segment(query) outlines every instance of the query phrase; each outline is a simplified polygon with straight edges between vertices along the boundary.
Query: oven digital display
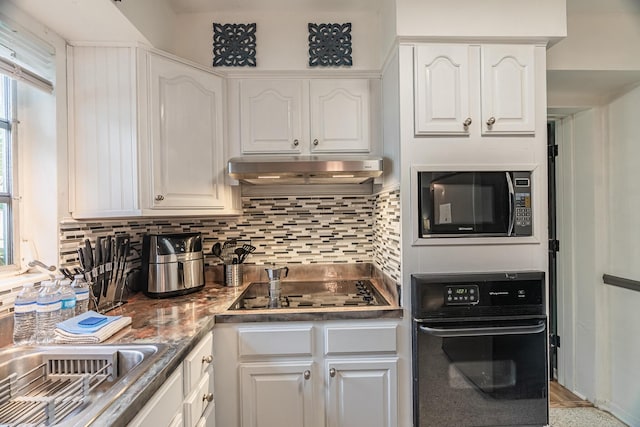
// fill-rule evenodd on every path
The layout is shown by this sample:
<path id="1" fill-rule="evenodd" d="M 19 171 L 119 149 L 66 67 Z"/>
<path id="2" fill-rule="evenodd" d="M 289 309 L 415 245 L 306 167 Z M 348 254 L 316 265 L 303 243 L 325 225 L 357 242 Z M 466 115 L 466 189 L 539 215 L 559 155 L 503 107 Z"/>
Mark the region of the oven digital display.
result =
<path id="1" fill-rule="evenodd" d="M 454 286 L 445 286 L 445 305 L 474 305 L 478 303 L 479 299 L 479 291 L 477 285 L 454 285 Z"/>

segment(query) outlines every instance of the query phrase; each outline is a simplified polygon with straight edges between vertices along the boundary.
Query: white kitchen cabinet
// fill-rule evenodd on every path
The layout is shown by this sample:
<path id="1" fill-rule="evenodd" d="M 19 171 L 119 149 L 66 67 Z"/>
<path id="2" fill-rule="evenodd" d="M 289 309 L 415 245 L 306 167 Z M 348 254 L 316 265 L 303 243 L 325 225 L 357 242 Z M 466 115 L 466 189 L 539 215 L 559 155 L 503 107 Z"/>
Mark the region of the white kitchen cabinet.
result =
<path id="1" fill-rule="evenodd" d="M 336 360 L 326 360 L 325 365 L 325 371 L 328 376 L 326 415 L 328 427 L 392 427 L 397 426 L 397 358 L 389 358 L 377 357 L 367 359 L 355 358 Z"/>
<path id="2" fill-rule="evenodd" d="M 414 46 L 414 123 L 416 135 L 486 136 L 491 135 L 533 135 L 535 131 L 534 45 L 501 45 L 425 44 Z"/>
<path id="3" fill-rule="evenodd" d="M 269 153 L 302 154 L 302 147 L 301 143 L 303 128 L 306 128 L 305 114 L 303 110 L 303 80 L 244 80 L 239 83 L 241 100 L 240 129 L 242 153 L 247 154 Z"/>
<path id="4" fill-rule="evenodd" d="M 134 47 L 115 47 L 83 45 L 68 47 L 70 212 L 74 218 L 95 218 L 141 216 L 218 214 L 237 213 L 240 207 L 238 194 L 224 184 L 223 104 L 224 98 L 222 78 L 165 54 Z"/>
<path id="5" fill-rule="evenodd" d="M 138 109 L 136 82 L 136 49 L 124 47 L 75 46 L 67 48 L 68 72 L 69 148 L 69 180 L 70 210 L 75 218 L 111 217 L 137 216 L 141 214 L 138 191 L 138 136 L 137 131 Z"/>
<path id="6" fill-rule="evenodd" d="M 312 427 L 367 427 L 374 426 L 397 427 L 398 410 L 397 383 L 397 322 L 372 320 L 368 321 L 334 321 L 233 324 L 216 325 L 215 369 L 217 386 L 224 387 L 227 392 L 218 396 L 217 403 L 226 410 L 218 412 L 217 425 L 239 425 L 243 427 L 279 427 L 285 425 Z"/>
<path id="7" fill-rule="evenodd" d="M 535 134 L 535 88 L 534 65 L 534 45 L 482 45 L 481 50 L 481 65 L 482 133 L 486 135 L 493 134 Z"/>
<path id="8" fill-rule="evenodd" d="M 265 363 L 242 363 L 239 368 L 240 384 L 241 427 L 255 427 L 288 426 L 311 427 L 315 426 L 314 413 L 315 400 L 314 395 L 314 383 L 312 379 L 313 364 L 311 360 L 301 361 L 284 361 Z"/>
<path id="9" fill-rule="evenodd" d="M 215 427 L 215 414 L 213 370 L 213 336 L 210 332 L 195 347 L 184 360 L 178 369 L 176 369 L 136 416 L 128 425 L 138 427 L 182 426 L 187 427 Z"/>
<path id="10" fill-rule="evenodd" d="M 143 198 L 149 197 L 145 204 L 154 210 L 171 209 L 224 209 L 224 172 L 225 162 L 223 156 L 223 78 L 186 65 L 173 59 L 151 53 L 144 53 L 148 68 L 148 88 L 150 132 L 148 158 L 150 172 L 149 193 L 142 191 Z"/>
<path id="11" fill-rule="evenodd" d="M 194 427 L 198 425 L 215 425 L 215 411 L 211 408 L 215 408 L 214 380 L 213 361 L 213 336 L 209 332 L 190 353 L 185 359 L 183 363 L 184 393 L 183 422 L 185 427 Z"/>
<path id="12" fill-rule="evenodd" d="M 368 153 L 372 151 L 370 110 L 371 111 L 370 79 L 295 79 L 280 80 L 246 79 L 237 82 L 238 87 L 239 109 L 231 108 L 231 125 L 239 128 L 240 150 L 242 154 L 308 154 L 331 153 Z M 240 112 L 234 116 L 233 111 Z"/>
<path id="13" fill-rule="evenodd" d="M 164 383 L 128 425 L 131 427 L 156 427 L 182 425 L 182 412 L 181 403 L 183 398 L 182 379 L 182 372 L 179 368 Z"/>

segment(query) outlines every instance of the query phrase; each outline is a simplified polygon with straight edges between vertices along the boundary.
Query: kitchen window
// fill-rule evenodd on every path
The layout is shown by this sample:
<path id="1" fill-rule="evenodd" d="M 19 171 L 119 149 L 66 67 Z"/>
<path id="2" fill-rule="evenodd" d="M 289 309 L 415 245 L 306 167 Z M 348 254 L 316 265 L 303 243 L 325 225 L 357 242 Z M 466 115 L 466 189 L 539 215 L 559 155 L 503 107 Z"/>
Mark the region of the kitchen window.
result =
<path id="1" fill-rule="evenodd" d="M 13 162 L 13 147 L 14 143 L 12 129 L 12 123 L 15 119 L 15 102 L 16 82 L 8 77 L 0 75 L 0 269 L 4 269 L 8 266 L 14 264 L 15 254 L 14 242 L 18 241 L 16 234 L 17 229 L 14 225 L 14 218 L 16 218 L 15 207 L 13 199 L 15 169 Z"/>

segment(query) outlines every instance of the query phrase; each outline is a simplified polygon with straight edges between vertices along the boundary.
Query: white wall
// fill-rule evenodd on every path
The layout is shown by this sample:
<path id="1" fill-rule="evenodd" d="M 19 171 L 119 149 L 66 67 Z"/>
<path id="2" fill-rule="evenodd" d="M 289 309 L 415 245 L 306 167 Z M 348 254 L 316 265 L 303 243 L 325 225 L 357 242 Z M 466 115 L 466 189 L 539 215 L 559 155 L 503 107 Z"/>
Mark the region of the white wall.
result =
<path id="1" fill-rule="evenodd" d="M 175 31 L 174 30 L 176 16 L 166 0 L 138 0 L 134 1 L 122 1 L 113 3 L 126 17 L 149 41 L 153 47 L 173 53 L 172 50 Z"/>
<path id="2" fill-rule="evenodd" d="M 609 259 L 607 273 L 640 281 L 640 224 L 638 220 L 640 209 L 640 169 L 638 163 L 640 156 L 640 148 L 637 126 L 640 115 L 640 87 L 609 104 L 609 142 L 610 146 L 608 171 L 609 181 Z M 610 287 L 608 298 L 610 317 L 609 341 L 610 353 L 611 408 L 613 412 L 630 425 L 640 425 L 640 338 L 640 293 L 624 289 Z"/>
<path id="3" fill-rule="evenodd" d="M 640 281 L 640 226 L 637 221 L 640 205 L 640 171 L 636 165 L 640 155 L 636 129 L 637 118 L 640 114 L 640 88 L 636 88 L 607 105 L 575 114 L 561 121 L 558 213 L 561 248 L 559 258 L 559 299 L 560 305 L 559 332 L 562 342 L 559 352 L 559 381 L 573 391 L 611 412 L 629 425 L 640 425 L 640 369 L 637 364 L 640 359 L 640 293 L 607 285 L 602 282 L 602 275 L 606 273 Z"/>
<path id="4" fill-rule="evenodd" d="M 399 36 L 432 36 L 474 39 L 486 37 L 508 37 L 532 39 L 560 38 L 566 36 L 566 0 L 541 0 L 533 2 L 526 0 L 415 0 L 396 0 L 397 10 L 397 30 Z"/>
<path id="5" fill-rule="evenodd" d="M 353 66 L 347 68 L 354 70 L 378 70 L 381 66 L 379 46 L 379 18 L 376 10 L 366 11 L 315 12 L 276 10 L 250 10 L 238 12 L 203 13 L 181 14 L 177 16 L 174 38 L 173 53 L 208 67 L 212 67 L 213 55 L 213 22 L 225 24 L 230 23 L 256 23 L 256 61 L 258 70 L 307 70 L 332 71 L 337 67 L 308 67 L 308 23 L 352 23 L 352 30 Z M 251 71 L 254 67 L 216 67 L 221 69 L 225 68 L 230 71 Z"/>
<path id="6" fill-rule="evenodd" d="M 550 48 L 547 55 L 547 69 L 552 70 L 640 70 L 640 62 L 640 7 L 635 12 L 631 10 L 625 13 L 578 13 L 570 14 L 567 19 L 567 37 Z"/>

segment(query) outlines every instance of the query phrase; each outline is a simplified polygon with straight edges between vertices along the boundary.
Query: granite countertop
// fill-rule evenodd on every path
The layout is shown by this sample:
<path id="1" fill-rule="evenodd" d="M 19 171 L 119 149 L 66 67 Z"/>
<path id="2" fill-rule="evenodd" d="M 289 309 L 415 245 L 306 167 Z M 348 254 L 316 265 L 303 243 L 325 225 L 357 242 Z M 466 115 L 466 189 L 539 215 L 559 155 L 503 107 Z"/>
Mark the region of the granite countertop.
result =
<path id="1" fill-rule="evenodd" d="M 183 296 L 161 299 L 151 299 L 140 293 L 133 295 L 127 303 L 107 313 L 132 317 L 132 324 L 110 338 L 106 343 L 117 344 L 166 344 L 166 348 L 155 363 L 111 405 L 93 422 L 97 425 L 104 423 L 111 425 L 125 425 L 133 418 L 203 337 L 212 330 L 216 322 L 297 321 L 305 321 L 339 319 L 394 318 L 402 318 L 402 308 L 396 304 L 397 298 L 380 279 L 372 278 L 374 284 L 391 305 L 372 308 L 362 307 L 303 309 L 232 311 L 227 310 L 251 282 L 256 280 L 255 274 L 245 274 L 245 281 L 241 287 L 228 287 L 222 286 L 218 276 L 207 274 L 207 283 L 203 289 L 197 292 Z"/>

